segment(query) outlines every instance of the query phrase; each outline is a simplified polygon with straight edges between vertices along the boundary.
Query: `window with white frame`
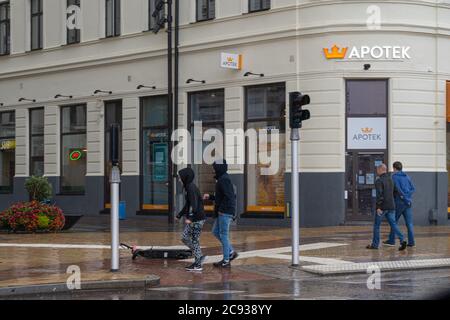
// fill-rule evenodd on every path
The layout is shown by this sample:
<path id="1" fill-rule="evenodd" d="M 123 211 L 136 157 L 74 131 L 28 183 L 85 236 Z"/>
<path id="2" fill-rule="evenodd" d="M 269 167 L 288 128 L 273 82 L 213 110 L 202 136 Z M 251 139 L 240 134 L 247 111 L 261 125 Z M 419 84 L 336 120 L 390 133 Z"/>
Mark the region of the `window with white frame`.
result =
<path id="1" fill-rule="evenodd" d="M 111 37 L 120 36 L 121 32 L 121 1 L 119 0 L 106 0 L 106 37 Z"/>
<path id="2" fill-rule="evenodd" d="M 1 2 L 0 5 L 0 55 L 6 55 L 10 53 L 10 6 L 9 2 Z"/>
<path id="3" fill-rule="evenodd" d="M 31 2 L 31 50 L 38 50 L 43 48 L 43 0 L 30 0 Z"/>
<path id="4" fill-rule="evenodd" d="M 215 0 L 196 0 L 196 19 L 197 21 L 201 21 L 210 20 L 215 18 Z"/>
<path id="5" fill-rule="evenodd" d="M 249 0 L 249 12 L 255 12 L 260 11 L 267 10 L 271 8 L 271 1 L 269 0 Z"/>

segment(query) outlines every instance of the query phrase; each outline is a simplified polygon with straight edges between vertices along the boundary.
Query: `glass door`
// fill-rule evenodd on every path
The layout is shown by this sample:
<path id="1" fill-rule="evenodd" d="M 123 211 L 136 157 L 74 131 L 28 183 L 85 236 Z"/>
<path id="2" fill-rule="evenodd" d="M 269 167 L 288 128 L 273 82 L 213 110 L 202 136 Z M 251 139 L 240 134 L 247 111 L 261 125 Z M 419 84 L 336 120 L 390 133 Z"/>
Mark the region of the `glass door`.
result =
<path id="1" fill-rule="evenodd" d="M 348 152 L 346 164 L 347 168 L 346 186 L 347 216 L 347 220 L 372 220 L 374 214 L 376 210 L 376 195 L 375 182 L 377 178 L 376 172 L 376 168 L 383 163 L 386 163 L 387 160 L 385 152 Z"/>

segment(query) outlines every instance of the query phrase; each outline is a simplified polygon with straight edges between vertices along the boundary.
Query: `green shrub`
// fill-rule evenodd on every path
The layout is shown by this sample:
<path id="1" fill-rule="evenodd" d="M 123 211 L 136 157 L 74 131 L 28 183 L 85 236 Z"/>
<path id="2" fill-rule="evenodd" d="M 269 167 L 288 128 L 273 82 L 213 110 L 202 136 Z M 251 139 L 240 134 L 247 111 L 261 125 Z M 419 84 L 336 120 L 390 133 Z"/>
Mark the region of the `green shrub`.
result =
<path id="1" fill-rule="evenodd" d="M 25 183 L 25 187 L 29 194 L 31 201 L 36 201 L 41 202 L 46 200 L 50 200 L 52 196 L 52 187 L 47 178 L 41 177 L 31 176 L 33 177 L 28 178 Z"/>
<path id="2" fill-rule="evenodd" d="M 41 230 L 47 230 L 49 228 L 50 222 L 50 218 L 48 216 L 42 215 L 38 215 L 38 229 Z"/>

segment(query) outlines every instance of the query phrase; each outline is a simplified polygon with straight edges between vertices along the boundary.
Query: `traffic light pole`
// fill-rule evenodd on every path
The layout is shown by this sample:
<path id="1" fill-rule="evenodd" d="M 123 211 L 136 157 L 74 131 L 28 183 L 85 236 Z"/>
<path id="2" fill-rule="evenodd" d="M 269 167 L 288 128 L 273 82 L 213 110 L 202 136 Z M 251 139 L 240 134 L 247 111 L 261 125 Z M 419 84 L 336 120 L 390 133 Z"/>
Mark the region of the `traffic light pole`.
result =
<path id="1" fill-rule="evenodd" d="M 291 169 L 291 188 L 292 196 L 291 194 L 292 204 L 291 206 L 292 210 L 291 218 L 292 220 L 292 266 L 299 266 L 299 225 L 300 227 L 299 218 L 299 177 L 298 154 L 298 147 L 300 139 L 300 134 L 298 128 L 293 128 L 291 131 L 291 160 L 292 164 Z"/>
<path id="2" fill-rule="evenodd" d="M 112 167 L 110 183 L 111 181 L 111 253 L 111 272 L 118 272 L 120 268 L 119 264 L 119 260 L 120 256 L 119 249 L 120 242 L 119 237 L 119 199 L 120 195 L 119 188 L 121 180 L 119 167 L 115 166 Z"/>

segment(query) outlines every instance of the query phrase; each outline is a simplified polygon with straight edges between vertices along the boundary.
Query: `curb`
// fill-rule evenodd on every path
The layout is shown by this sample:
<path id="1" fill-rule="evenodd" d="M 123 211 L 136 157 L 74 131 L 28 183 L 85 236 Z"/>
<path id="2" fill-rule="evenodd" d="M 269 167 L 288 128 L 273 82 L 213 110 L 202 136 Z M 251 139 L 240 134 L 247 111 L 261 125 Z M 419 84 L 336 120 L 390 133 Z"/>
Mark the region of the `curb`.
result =
<path id="1" fill-rule="evenodd" d="M 123 280 L 99 281 L 81 282 L 81 289 L 77 290 L 70 290 L 65 283 L 26 286 L 14 287 L 8 287 L 0 288 L 0 298 L 19 296 L 25 295 L 46 294 L 81 292 L 92 290 L 104 290 L 137 289 L 141 288 L 144 290 L 150 287 L 155 287 L 160 285 L 160 277 L 151 274 L 143 279 L 133 280 Z"/>

